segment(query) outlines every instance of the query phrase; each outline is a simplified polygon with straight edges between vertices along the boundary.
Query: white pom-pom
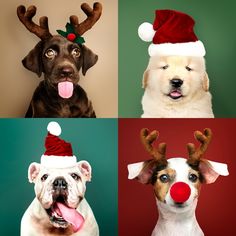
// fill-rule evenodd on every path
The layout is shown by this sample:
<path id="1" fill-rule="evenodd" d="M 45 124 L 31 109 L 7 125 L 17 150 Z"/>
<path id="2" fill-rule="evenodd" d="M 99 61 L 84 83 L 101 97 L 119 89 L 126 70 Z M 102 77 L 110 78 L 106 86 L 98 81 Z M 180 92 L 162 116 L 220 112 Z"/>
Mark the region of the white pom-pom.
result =
<path id="1" fill-rule="evenodd" d="M 156 31 L 153 29 L 153 25 L 147 22 L 145 22 L 141 24 L 138 29 L 138 34 L 141 39 L 146 42 L 151 42 L 154 36 Z"/>
<path id="2" fill-rule="evenodd" d="M 48 132 L 52 134 L 52 135 L 59 136 L 61 133 L 61 128 L 59 124 L 57 122 L 53 121 L 49 123 L 47 127 Z"/>

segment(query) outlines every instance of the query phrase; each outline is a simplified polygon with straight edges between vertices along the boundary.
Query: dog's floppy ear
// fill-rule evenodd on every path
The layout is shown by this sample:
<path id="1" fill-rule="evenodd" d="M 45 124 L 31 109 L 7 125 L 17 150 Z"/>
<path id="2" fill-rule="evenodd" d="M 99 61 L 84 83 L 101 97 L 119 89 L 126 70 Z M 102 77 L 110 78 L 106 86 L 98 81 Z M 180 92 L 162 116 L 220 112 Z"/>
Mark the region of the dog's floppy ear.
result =
<path id="1" fill-rule="evenodd" d="M 210 161 L 205 159 L 201 159 L 200 163 L 199 164 L 199 170 L 201 174 L 202 174 L 204 178 L 204 182 L 207 184 L 214 183 L 219 176 L 220 175 L 225 176 L 229 175 L 228 168 L 227 169 L 227 164 L 216 162 Z"/>
<path id="2" fill-rule="evenodd" d="M 35 73 L 40 77 L 42 73 L 42 57 L 43 43 L 41 40 L 28 54 L 22 61 L 24 67 L 31 71 Z"/>
<path id="3" fill-rule="evenodd" d="M 142 87 L 143 88 L 145 89 L 147 86 L 149 74 L 149 70 L 145 70 L 143 74 Z"/>
<path id="4" fill-rule="evenodd" d="M 88 48 L 84 45 L 82 47 L 82 55 L 83 59 L 82 66 L 82 71 L 83 75 L 85 75 L 88 69 L 92 67 L 94 65 L 95 65 L 98 59 L 98 56 L 95 54 Z"/>
<path id="5" fill-rule="evenodd" d="M 151 183 L 151 179 L 153 175 L 154 170 L 156 167 L 154 162 L 151 161 L 153 160 L 149 160 L 149 161 L 134 163 L 135 164 L 130 164 L 126 167 L 128 167 L 128 179 L 135 179 L 139 182 L 143 184 L 147 184 Z"/>
<path id="6" fill-rule="evenodd" d="M 203 82 L 203 88 L 205 92 L 206 90 L 206 93 L 209 89 L 209 80 L 207 72 L 204 73 Z"/>
<path id="7" fill-rule="evenodd" d="M 30 183 L 33 183 L 37 177 L 40 171 L 40 164 L 35 162 L 31 163 L 28 169 L 28 179 Z"/>
<path id="8" fill-rule="evenodd" d="M 90 165 L 87 161 L 79 161 L 77 164 L 80 171 L 86 181 L 91 181 L 92 173 L 92 169 Z"/>

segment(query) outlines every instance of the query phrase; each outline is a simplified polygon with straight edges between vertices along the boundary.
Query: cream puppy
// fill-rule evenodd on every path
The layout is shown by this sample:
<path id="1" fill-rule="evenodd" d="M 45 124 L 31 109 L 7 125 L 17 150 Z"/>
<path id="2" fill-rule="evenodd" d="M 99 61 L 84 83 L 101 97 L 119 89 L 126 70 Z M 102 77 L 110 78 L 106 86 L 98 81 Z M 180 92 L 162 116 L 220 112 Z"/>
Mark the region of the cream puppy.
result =
<path id="1" fill-rule="evenodd" d="M 145 90 L 142 100 L 142 105 L 143 111 L 142 118 L 212 118 L 214 117 L 212 109 L 211 99 L 211 95 L 209 91 L 209 81 L 205 66 L 205 61 L 203 57 L 181 56 L 155 56 L 151 57 L 147 68 L 143 76 L 143 87 Z"/>

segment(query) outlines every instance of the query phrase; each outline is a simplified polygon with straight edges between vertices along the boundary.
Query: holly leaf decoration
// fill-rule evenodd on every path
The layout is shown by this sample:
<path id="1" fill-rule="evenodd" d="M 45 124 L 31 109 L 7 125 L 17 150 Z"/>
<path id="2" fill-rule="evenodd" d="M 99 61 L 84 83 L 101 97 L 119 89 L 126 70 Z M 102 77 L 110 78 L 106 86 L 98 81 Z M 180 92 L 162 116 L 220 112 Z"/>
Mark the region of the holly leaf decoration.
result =
<path id="1" fill-rule="evenodd" d="M 74 28 L 72 24 L 68 23 L 66 25 L 66 30 L 68 34 L 71 33 L 75 33 L 74 30 Z"/>
<path id="2" fill-rule="evenodd" d="M 74 41 L 74 42 L 78 44 L 82 44 L 86 42 L 85 41 L 83 37 L 79 36 L 78 35 Z"/>
<path id="3" fill-rule="evenodd" d="M 66 38 L 68 33 L 61 30 L 56 30 L 58 34 L 59 34 Z"/>
<path id="4" fill-rule="evenodd" d="M 74 34 L 76 37 L 73 41 L 74 42 L 81 45 L 84 43 L 85 43 L 85 42 L 84 38 L 77 34 L 76 33 L 74 29 L 74 27 L 71 23 L 67 23 L 65 27 L 66 27 L 66 32 L 61 30 L 57 30 L 57 33 L 71 41 L 68 37 L 69 34 Z"/>

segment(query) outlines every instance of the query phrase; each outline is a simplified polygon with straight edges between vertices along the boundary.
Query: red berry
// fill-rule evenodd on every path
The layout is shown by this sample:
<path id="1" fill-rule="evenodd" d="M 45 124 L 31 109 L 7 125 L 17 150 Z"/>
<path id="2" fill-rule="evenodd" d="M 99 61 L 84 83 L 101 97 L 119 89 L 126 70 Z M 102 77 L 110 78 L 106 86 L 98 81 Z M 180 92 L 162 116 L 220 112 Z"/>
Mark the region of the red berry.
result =
<path id="1" fill-rule="evenodd" d="M 73 42 L 76 37 L 77 36 L 73 33 L 69 33 L 67 36 L 67 38 L 68 40 Z"/>

